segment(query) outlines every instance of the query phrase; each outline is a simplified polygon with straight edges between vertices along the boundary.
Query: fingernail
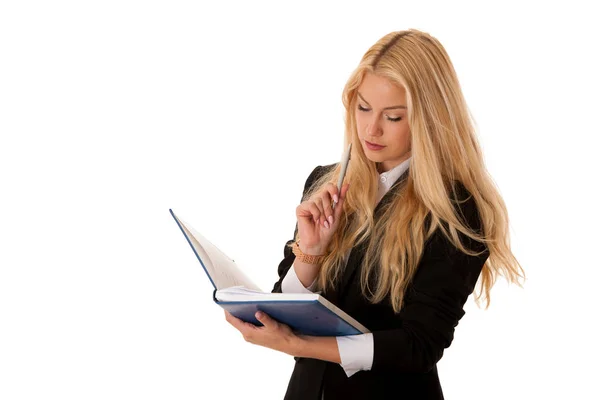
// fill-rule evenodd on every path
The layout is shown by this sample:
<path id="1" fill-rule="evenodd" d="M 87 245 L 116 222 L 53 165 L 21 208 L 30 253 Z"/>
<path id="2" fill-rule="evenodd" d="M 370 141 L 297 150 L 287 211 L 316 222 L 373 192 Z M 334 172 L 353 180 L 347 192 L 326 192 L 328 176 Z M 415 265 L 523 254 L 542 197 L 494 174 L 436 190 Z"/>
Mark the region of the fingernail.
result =
<path id="1" fill-rule="evenodd" d="M 338 195 L 336 194 L 333 195 L 333 200 L 337 203 L 339 200 Z"/>
<path id="2" fill-rule="evenodd" d="M 324 225 L 326 228 L 329 228 L 329 224 L 327 220 L 326 222 L 325 220 Z"/>
<path id="3" fill-rule="evenodd" d="M 328 219 L 329 223 L 332 224 L 333 224 L 333 216 L 329 216 Z"/>
<path id="4" fill-rule="evenodd" d="M 258 319 L 262 318 L 263 315 L 262 312 L 256 312 L 255 317 L 256 315 L 257 320 Z"/>

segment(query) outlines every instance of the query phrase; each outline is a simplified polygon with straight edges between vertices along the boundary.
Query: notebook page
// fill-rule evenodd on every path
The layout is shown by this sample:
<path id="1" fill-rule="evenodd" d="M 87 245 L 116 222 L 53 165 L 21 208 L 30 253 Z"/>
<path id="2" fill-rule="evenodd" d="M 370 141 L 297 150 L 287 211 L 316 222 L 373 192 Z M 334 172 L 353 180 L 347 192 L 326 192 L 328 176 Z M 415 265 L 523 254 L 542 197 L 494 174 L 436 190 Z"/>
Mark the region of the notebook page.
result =
<path id="1" fill-rule="evenodd" d="M 261 291 L 261 289 L 248 278 L 238 267 L 232 259 L 227 256 L 219 249 L 189 225 L 177 217 L 178 220 L 202 262 L 217 289 L 222 289 L 234 286 L 243 286 L 251 290 Z"/>

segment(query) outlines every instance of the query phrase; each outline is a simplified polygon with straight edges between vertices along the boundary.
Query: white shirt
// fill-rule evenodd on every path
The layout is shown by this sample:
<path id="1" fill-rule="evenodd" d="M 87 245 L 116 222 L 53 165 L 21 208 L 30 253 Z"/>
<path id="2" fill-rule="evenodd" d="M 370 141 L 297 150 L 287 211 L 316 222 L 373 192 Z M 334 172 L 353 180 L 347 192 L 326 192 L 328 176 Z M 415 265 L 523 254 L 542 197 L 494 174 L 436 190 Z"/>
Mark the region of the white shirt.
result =
<path id="1" fill-rule="evenodd" d="M 370 370 L 373 362 L 374 348 L 373 337 L 372 333 L 363 334 L 348 336 L 340 336 L 336 338 L 341 360 L 340 364 L 348 377 L 361 370 Z M 410 163 L 411 157 L 399 165 L 388 171 L 380 174 L 379 179 L 377 204 L 397 180 L 408 168 Z M 312 293 L 314 288 L 314 282 L 307 288 L 301 283 L 295 272 L 294 265 L 288 271 L 282 282 L 282 293 Z"/>

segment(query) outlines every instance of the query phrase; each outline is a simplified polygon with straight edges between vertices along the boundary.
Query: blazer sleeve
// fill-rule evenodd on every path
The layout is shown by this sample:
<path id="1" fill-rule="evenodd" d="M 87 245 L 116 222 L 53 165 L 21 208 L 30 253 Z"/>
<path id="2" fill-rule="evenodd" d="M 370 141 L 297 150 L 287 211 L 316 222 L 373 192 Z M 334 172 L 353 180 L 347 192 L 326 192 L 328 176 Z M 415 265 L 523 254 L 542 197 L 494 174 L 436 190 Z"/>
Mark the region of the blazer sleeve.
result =
<path id="1" fill-rule="evenodd" d="M 298 227 L 296 223 L 296 225 L 292 239 L 287 241 L 284 247 L 284 257 L 278 267 L 279 280 L 273 286 L 272 293 L 282 293 L 281 285 L 288 271 L 293 264 L 295 257 L 290 246 L 294 242 Z M 317 166 L 310 174 L 305 183 L 301 201 L 303 201 L 308 191 L 311 187 L 331 166 Z"/>
<path id="2" fill-rule="evenodd" d="M 407 372 L 426 372 L 432 369 L 441 358 L 445 348 L 449 347 L 453 339 L 454 330 L 464 313 L 463 307 L 468 297 L 473 291 L 483 266 L 489 255 L 487 247 L 482 243 L 474 241 L 460 233 L 461 242 L 468 248 L 483 253 L 478 256 L 470 256 L 457 249 L 439 229 L 427 241 L 417 272 L 407 291 L 403 307 L 397 316 L 399 328 L 373 332 L 374 344 L 374 357 L 371 371 L 392 370 Z M 478 231 L 481 229 L 481 222 L 474 201 L 469 195 L 469 199 L 461 204 L 460 209 L 468 225 Z"/>

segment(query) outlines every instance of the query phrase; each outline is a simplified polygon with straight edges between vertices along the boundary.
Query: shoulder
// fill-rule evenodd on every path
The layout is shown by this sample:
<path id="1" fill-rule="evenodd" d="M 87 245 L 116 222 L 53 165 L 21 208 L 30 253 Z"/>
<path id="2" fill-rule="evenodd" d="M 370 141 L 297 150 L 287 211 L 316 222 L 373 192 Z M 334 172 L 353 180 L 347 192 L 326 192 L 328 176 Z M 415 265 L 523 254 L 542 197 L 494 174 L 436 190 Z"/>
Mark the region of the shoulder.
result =
<path id="1" fill-rule="evenodd" d="M 324 166 L 320 165 L 314 168 L 308 177 L 305 183 L 304 188 L 303 194 L 306 194 L 313 184 L 318 181 L 321 177 L 330 172 L 336 167 L 338 163 L 333 164 L 325 165 Z"/>

